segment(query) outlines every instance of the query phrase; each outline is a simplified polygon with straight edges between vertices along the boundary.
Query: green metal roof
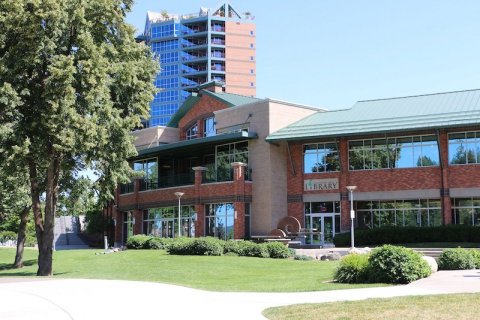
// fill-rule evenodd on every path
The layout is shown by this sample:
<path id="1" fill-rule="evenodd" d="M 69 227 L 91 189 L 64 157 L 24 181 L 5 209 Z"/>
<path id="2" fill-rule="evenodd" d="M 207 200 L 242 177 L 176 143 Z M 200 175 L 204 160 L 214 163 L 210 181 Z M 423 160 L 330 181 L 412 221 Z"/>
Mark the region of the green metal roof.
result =
<path id="1" fill-rule="evenodd" d="M 324 137 L 335 137 L 349 135 L 357 135 L 361 134 L 424 129 L 440 128 L 480 124 L 480 89 L 395 98 L 363 101 L 359 101 L 351 109 L 323 112 L 318 112 L 269 135 L 266 139 L 270 141 L 281 140 L 295 140 Z"/>
<path id="2" fill-rule="evenodd" d="M 254 132 L 238 131 L 212 136 L 188 140 L 184 140 L 172 143 L 160 145 L 156 147 L 145 149 L 138 151 L 138 155 L 133 158 L 144 158 L 147 156 L 157 155 L 163 153 L 171 153 L 180 154 L 178 153 L 194 154 L 195 150 L 204 148 L 209 145 L 214 144 L 225 143 L 244 140 L 249 139 L 254 139 L 259 136 Z"/>
<path id="3" fill-rule="evenodd" d="M 179 122 L 182 117 L 200 100 L 202 94 L 206 94 L 226 104 L 230 107 L 251 103 L 256 102 L 262 100 L 257 98 L 228 93 L 217 93 L 207 90 L 201 90 L 199 94 L 194 93 L 182 104 L 178 110 L 172 117 L 166 126 L 171 127 L 178 127 Z"/>
<path id="4" fill-rule="evenodd" d="M 242 105 L 257 102 L 261 100 L 262 99 L 235 94 L 221 92 L 223 93 L 217 93 L 210 91 L 206 90 L 202 90 L 202 93 L 209 95 L 228 104 L 230 107 Z"/>

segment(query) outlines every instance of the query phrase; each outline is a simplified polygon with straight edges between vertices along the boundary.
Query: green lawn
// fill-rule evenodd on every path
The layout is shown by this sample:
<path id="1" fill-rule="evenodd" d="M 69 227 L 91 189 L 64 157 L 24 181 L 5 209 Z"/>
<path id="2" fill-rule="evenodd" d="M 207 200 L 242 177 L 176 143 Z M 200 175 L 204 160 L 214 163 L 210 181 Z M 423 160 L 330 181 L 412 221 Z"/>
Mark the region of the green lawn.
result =
<path id="1" fill-rule="evenodd" d="M 480 294 L 458 294 L 404 297 L 383 299 L 370 299 L 362 301 L 358 301 L 316 304 L 305 304 L 274 308 L 270 308 L 264 311 L 263 315 L 269 319 L 274 320 L 302 320 L 325 319 L 333 320 L 338 319 L 345 320 L 349 319 L 362 320 L 392 319 L 413 320 L 434 320 L 438 319 L 447 320 L 455 320 L 478 319 L 478 308 L 480 301 Z"/>
<path id="2" fill-rule="evenodd" d="M 289 259 L 266 259 L 246 257 L 223 256 L 219 257 L 199 256 L 181 256 L 169 255 L 160 250 L 128 250 L 123 252 L 108 254 L 97 254 L 102 250 L 66 250 L 54 252 L 54 277 L 63 278 L 76 278 L 132 280 L 158 282 L 175 284 L 215 291 L 243 291 L 276 292 L 314 291 L 376 286 L 380 285 L 354 285 L 331 283 L 332 273 L 339 262 L 333 261 L 300 261 Z M 36 261 L 37 251 L 33 249 L 26 249 L 25 256 L 26 267 L 19 269 L 9 269 L 15 254 L 14 249 L 1 248 L 0 253 L 0 277 L 31 277 L 35 276 L 37 269 Z"/>

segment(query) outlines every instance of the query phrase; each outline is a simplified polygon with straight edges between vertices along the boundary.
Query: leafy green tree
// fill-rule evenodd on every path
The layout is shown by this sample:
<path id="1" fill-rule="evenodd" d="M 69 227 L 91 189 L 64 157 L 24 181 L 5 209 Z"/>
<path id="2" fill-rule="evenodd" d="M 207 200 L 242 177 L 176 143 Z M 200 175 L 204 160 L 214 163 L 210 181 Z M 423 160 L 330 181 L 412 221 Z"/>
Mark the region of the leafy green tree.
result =
<path id="1" fill-rule="evenodd" d="M 14 118 L 12 113 L 5 109 L 0 115 L 0 121 L 3 119 L 8 119 L 10 125 L 0 126 L 0 230 L 12 231 L 17 234 L 17 246 L 15 258 L 13 265 L 14 269 L 23 267 L 23 255 L 27 231 L 27 225 L 31 211 L 31 200 L 29 195 L 28 180 L 28 176 L 25 164 L 8 161 L 8 150 L 14 146 L 10 143 L 14 134 L 13 124 L 19 120 Z M 0 105 L 6 100 L 0 93 Z"/>
<path id="2" fill-rule="evenodd" d="M 59 203 L 58 210 L 60 215 L 67 215 L 76 216 L 85 215 L 97 206 L 97 197 L 95 193 L 95 187 L 93 182 L 88 178 L 82 176 L 78 178 L 67 179 L 69 180 L 62 186 L 62 190 L 59 195 Z"/>
<path id="3" fill-rule="evenodd" d="M 148 118 L 148 105 L 155 91 L 153 80 L 158 68 L 158 63 L 145 45 L 134 41 L 134 28 L 125 23 L 125 16 L 132 6 L 133 0 L 0 0 L 0 125 L 12 129 L 9 138 L 8 161 L 25 165 L 28 177 L 39 251 L 37 276 L 52 276 L 52 259 L 54 228 L 54 218 L 57 211 L 60 181 L 67 175 L 77 172 L 91 165 L 99 178 L 96 186 L 105 200 L 112 198 L 114 189 L 119 182 L 126 182 L 132 172 L 126 159 L 136 154 L 129 131 L 140 125 L 140 118 Z M 40 204 L 40 197 L 45 193 L 45 208 L 43 213 Z"/>

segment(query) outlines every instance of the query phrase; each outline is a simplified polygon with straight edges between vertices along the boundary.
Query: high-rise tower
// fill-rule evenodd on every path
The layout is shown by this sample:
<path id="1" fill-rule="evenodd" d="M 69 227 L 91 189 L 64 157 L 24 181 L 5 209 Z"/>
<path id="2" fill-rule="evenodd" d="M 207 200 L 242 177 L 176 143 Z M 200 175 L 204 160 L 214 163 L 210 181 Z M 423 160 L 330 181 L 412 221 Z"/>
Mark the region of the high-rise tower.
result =
<path id="1" fill-rule="evenodd" d="M 166 125 L 174 113 L 195 88 L 204 83 L 214 81 L 224 83 L 225 92 L 251 96 L 256 95 L 255 38 L 255 26 L 252 15 L 248 12 L 241 14 L 226 3 L 214 10 L 201 8 L 198 13 L 177 15 L 164 12 L 158 13 L 148 12 L 143 38 L 160 60 L 161 70 L 157 76 L 155 82 L 156 87 L 160 89 L 151 103 L 151 115 L 148 126 Z"/>

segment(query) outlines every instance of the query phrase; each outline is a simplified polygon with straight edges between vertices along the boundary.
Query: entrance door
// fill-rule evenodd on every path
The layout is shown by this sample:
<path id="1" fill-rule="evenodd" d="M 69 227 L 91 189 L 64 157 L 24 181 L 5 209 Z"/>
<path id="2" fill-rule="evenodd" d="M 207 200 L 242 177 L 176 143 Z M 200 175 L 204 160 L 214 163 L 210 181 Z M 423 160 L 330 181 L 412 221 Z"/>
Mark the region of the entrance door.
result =
<path id="1" fill-rule="evenodd" d="M 332 243 L 335 235 L 335 214 L 331 213 L 324 214 L 312 214 L 308 217 L 307 215 L 307 228 L 313 229 L 309 236 L 307 234 L 307 244 L 323 245 L 326 243 Z"/>

